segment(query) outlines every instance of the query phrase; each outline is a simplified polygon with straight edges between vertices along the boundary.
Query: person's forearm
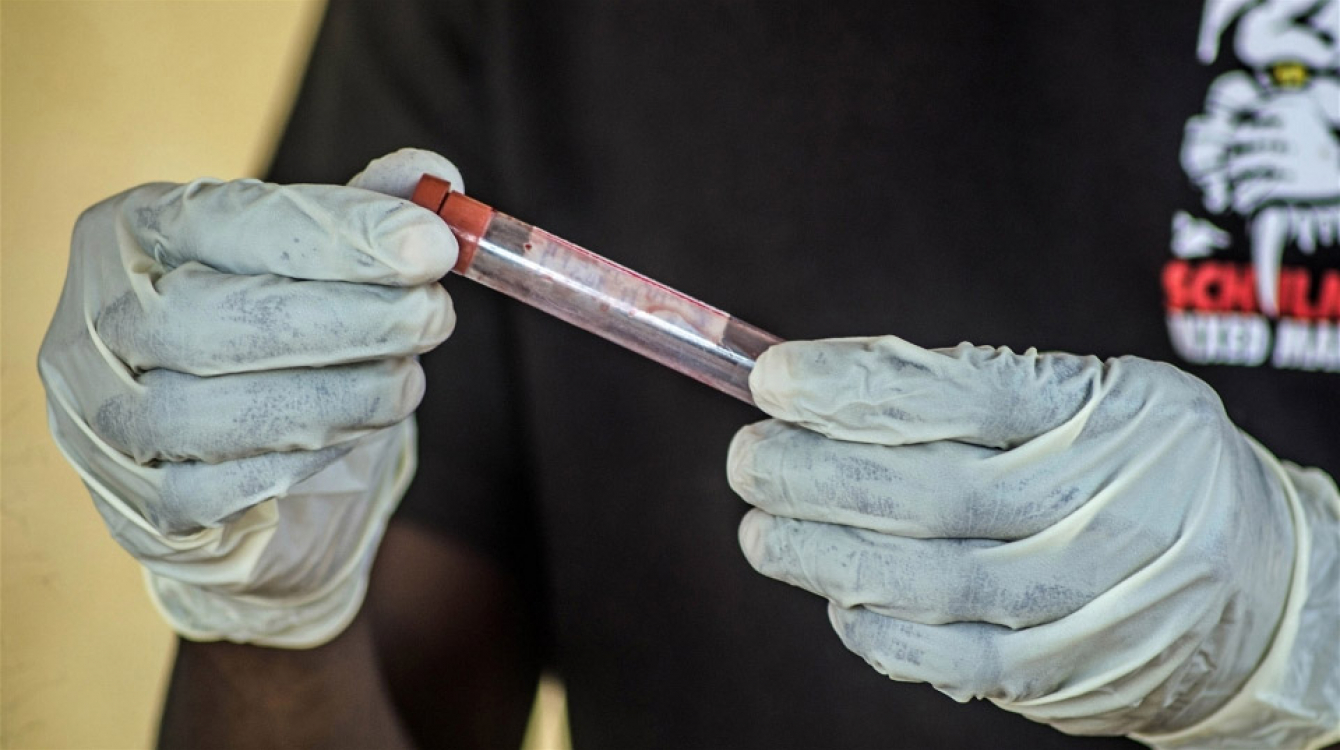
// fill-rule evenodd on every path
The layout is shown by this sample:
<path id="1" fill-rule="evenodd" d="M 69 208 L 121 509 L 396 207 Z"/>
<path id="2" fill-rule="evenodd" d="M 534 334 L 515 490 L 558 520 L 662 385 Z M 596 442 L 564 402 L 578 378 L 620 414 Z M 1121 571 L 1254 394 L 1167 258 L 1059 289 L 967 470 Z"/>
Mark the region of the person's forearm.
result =
<path id="1" fill-rule="evenodd" d="M 203 643 L 180 640 L 163 711 L 158 747 L 163 748 L 239 747 L 412 747 L 398 719 L 383 682 L 367 617 L 361 613 L 341 635 L 321 647 L 304 650 L 277 649 L 221 642 Z"/>
<path id="2" fill-rule="evenodd" d="M 518 576 L 456 538 L 407 519 L 395 518 L 390 525 L 375 564 L 365 608 L 376 637 L 380 667 L 407 732 L 422 748 L 511 748 L 520 747 L 534 698 L 540 663 L 533 601 Z"/>

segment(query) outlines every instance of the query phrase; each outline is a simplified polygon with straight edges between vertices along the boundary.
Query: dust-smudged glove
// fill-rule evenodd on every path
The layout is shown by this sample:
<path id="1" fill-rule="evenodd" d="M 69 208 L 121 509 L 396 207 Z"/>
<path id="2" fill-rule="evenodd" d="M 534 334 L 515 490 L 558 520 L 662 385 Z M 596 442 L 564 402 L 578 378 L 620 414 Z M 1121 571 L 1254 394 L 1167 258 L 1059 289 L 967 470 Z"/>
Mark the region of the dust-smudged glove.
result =
<path id="1" fill-rule="evenodd" d="M 743 428 L 728 455 L 730 485 L 756 508 L 740 524 L 741 547 L 756 570 L 828 598 L 831 622 L 846 646 L 895 680 L 927 682 L 961 702 L 977 697 L 1072 734 L 1131 735 L 1159 747 L 1304 747 L 1340 738 L 1340 497 L 1328 475 L 1279 461 L 1231 423 L 1210 387 L 1174 367 L 1134 358 L 1112 359 L 970 347 L 929 351 L 892 337 L 783 343 L 762 355 L 750 380 L 755 400 L 773 419 Z"/>
<path id="2" fill-rule="evenodd" d="M 456 321 L 450 299 L 436 282 L 455 263 L 456 241 L 439 218 L 406 200 L 421 172 L 433 172 L 460 184 L 459 172 L 441 156 L 406 150 L 374 162 L 347 187 L 202 180 L 183 185 L 149 183 L 88 208 L 76 225 L 64 289 L 39 357 L 54 438 L 85 483 L 116 540 L 144 565 L 153 599 L 171 625 L 186 638 L 308 648 L 334 638 L 352 619 L 362 602 L 369 566 L 385 525 L 416 467 L 413 414 L 425 384 L 416 356 L 445 340 Z"/>

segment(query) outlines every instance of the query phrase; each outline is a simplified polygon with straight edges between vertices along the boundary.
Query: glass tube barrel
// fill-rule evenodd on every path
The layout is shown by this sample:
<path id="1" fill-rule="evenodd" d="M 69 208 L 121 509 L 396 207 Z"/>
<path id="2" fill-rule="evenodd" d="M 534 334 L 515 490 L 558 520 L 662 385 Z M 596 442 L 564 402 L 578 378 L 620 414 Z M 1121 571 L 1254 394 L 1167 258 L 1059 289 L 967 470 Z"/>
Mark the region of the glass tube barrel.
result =
<path id="1" fill-rule="evenodd" d="M 424 174 L 411 200 L 441 215 L 459 240 L 460 254 L 454 271 L 680 372 L 752 405 L 748 377 L 759 354 L 782 340 L 699 301 L 542 230 L 501 213 L 452 189 L 446 181 Z"/>

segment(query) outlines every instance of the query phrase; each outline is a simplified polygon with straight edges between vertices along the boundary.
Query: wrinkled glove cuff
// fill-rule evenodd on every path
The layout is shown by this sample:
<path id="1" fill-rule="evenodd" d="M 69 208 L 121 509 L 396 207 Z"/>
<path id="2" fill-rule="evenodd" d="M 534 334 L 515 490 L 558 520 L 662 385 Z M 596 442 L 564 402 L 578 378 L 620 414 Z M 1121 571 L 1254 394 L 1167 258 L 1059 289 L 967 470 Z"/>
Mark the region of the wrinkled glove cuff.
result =
<path id="1" fill-rule="evenodd" d="M 353 619 L 361 606 L 367 587 L 367 565 L 362 566 L 321 596 L 298 602 L 281 599 L 268 600 L 255 597 L 237 597 L 156 575 L 145 569 L 146 583 L 153 601 L 161 615 L 177 633 L 188 640 L 205 642 L 222 640 L 273 647 L 303 649 L 319 646 L 337 637 Z"/>
<path id="2" fill-rule="evenodd" d="M 194 571 L 150 561 L 145 562 L 146 583 L 153 601 L 170 626 L 183 637 L 197 641 L 227 641 L 285 648 L 313 648 L 334 639 L 349 625 L 361 607 L 367 589 L 371 566 L 388 522 L 413 477 L 417 464 L 415 424 L 413 418 L 372 436 L 338 463 L 294 486 L 286 496 L 260 503 L 232 524 L 234 532 L 257 538 L 255 543 L 267 548 L 231 574 L 223 561 L 205 563 L 214 571 Z M 283 560 L 290 530 L 304 526 L 304 516 L 327 516 L 340 513 L 351 514 L 346 525 L 355 539 L 327 539 L 324 548 L 349 550 L 349 554 L 320 563 L 304 576 L 316 586 L 286 585 L 282 580 L 256 584 L 268 567 L 288 567 Z M 377 477 L 370 488 L 347 475 Z M 350 467 L 353 462 L 370 462 L 373 467 Z M 366 490 L 371 496 L 350 497 Z"/>
<path id="3" fill-rule="evenodd" d="M 1340 493 L 1331 477 L 1316 469 L 1302 469 L 1286 462 L 1281 463 L 1253 441 L 1262 462 L 1276 469 L 1286 489 L 1298 541 L 1288 602 L 1272 647 L 1241 691 L 1217 711 L 1196 725 L 1171 734 L 1131 736 L 1161 750 L 1188 748 L 1239 748 L 1246 750 L 1264 747 L 1319 748 L 1340 741 L 1340 616 Z"/>

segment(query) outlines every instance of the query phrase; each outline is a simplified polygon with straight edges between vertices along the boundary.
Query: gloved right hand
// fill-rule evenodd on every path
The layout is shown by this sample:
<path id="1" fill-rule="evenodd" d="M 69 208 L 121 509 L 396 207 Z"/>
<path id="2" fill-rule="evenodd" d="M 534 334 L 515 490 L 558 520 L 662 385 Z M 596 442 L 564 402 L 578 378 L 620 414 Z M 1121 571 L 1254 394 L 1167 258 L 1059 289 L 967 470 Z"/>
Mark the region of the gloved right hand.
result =
<path id="1" fill-rule="evenodd" d="M 435 281 L 453 267 L 457 242 L 440 218 L 406 200 L 419 174 L 430 171 L 461 186 L 460 174 L 446 159 L 426 152 L 402 151 L 374 162 L 348 186 L 266 184 L 253 180 L 144 185 L 108 199 L 86 210 L 75 227 L 65 287 L 39 356 L 53 436 L 86 484 L 115 539 L 145 566 L 151 595 L 172 626 L 187 638 L 306 648 L 332 639 L 352 619 L 362 601 L 369 566 L 387 520 L 413 474 L 415 457 L 413 413 L 424 390 L 424 378 L 415 356 L 443 342 L 455 324 L 451 300 Z"/>

